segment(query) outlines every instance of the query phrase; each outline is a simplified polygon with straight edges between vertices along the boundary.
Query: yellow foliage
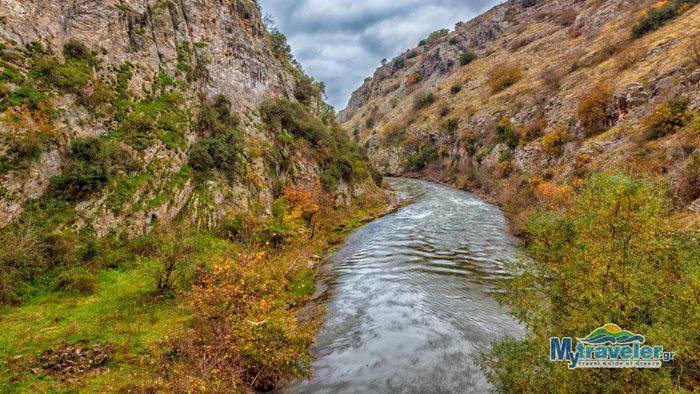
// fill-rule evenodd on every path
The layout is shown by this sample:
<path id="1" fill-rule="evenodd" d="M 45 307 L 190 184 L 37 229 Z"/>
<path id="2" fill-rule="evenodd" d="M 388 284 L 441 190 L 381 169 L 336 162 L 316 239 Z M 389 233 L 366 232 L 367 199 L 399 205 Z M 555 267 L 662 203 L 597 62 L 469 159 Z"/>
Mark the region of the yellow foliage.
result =
<path id="1" fill-rule="evenodd" d="M 561 154 L 563 145 L 567 142 L 568 138 L 568 134 L 565 128 L 560 126 L 556 128 L 552 131 L 543 137 L 543 148 L 549 155 L 557 156 Z"/>

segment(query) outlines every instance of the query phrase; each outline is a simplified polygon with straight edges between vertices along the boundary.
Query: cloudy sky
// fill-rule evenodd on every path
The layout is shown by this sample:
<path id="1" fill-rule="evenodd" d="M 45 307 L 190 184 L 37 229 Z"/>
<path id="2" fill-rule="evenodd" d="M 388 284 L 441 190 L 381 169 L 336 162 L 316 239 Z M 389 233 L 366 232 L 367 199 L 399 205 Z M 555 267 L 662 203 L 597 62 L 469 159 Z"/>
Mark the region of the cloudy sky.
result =
<path id="1" fill-rule="evenodd" d="M 383 58 L 390 59 L 414 45 L 432 31 L 442 28 L 453 28 L 456 21 L 470 19 L 500 2 L 499 0 L 282 0 L 260 0 L 264 13 L 272 16 L 277 27 L 287 36 L 295 57 L 301 61 L 307 73 L 326 84 L 328 98 L 338 111 L 345 107 L 351 94 L 366 77 L 370 76 Z"/>

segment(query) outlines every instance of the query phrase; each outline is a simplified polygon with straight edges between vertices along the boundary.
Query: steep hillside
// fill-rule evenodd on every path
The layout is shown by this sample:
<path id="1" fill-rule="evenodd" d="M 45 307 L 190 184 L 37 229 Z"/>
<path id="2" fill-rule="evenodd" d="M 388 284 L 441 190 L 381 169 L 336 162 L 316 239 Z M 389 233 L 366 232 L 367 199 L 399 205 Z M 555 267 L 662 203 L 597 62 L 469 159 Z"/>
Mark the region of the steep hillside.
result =
<path id="1" fill-rule="evenodd" d="M 353 227 L 384 211 L 386 198 L 376 185 L 382 177 L 369 166 L 366 154 L 335 121 L 335 111 L 322 100 L 323 86 L 304 74 L 292 56 L 283 33 L 262 24 L 259 6 L 255 0 L 196 1 L 188 0 L 0 0 L 0 392 L 126 391 L 223 392 L 274 388 L 278 381 L 308 375 L 311 342 L 318 324 L 314 319 L 299 321 L 296 314 L 314 292 L 314 267 Z"/>
<path id="2" fill-rule="evenodd" d="M 448 182 L 489 196 L 503 204 L 517 231 L 529 204 L 553 186 L 578 181 L 595 170 L 612 169 L 660 177 L 668 184 L 686 226 L 697 226 L 700 191 L 700 157 L 697 149 L 700 144 L 700 9 L 696 1 L 558 0 L 521 1 L 510 0 L 468 22 L 458 22 L 453 31 L 437 31 L 414 48 L 381 66 L 355 93 L 339 117 L 367 147 L 372 161 L 387 174 L 417 176 Z"/>
<path id="3" fill-rule="evenodd" d="M 269 205 L 288 180 L 309 179 L 319 175 L 333 158 L 319 154 L 310 154 L 278 140 L 279 131 L 265 125 L 257 108 L 263 101 L 275 98 L 302 102 L 305 111 L 319 119 L 328 118 L 319 87 L 293 65 L 281 37 L 267 32 L 261 21 L 259 7 L 254 1 L 242 0 L 221 2 L 157 1 L 23 1 L 3 0 L 0 4 L 0 36 L 3 42 L 2 67 L 3 152 L 1 217 L 4 223 L 15 221 L 26 208 L 27 201 L 47 195 L 60 195 L 76 205 L 75 225 L 92 224 L 100 236 L 114 231 L 145 234 L 156 220 L 170 220 L 181 213 L 209 226 L 226 213 L 247 211 L 254 202 Z M 69 172 L 72 140 L 99 137 L 94 143 L 109 152 L 113 162 L 84 180 Z M 193 164 L 187 153 L 205 146 L 214 157 L 215 164 L 208 155 Z M 213 152 L 221 138 L 239 141 L 238 146 L 225 152 Z M 318 141 L 311 141 L 309 149 L 316 150 Z"/>

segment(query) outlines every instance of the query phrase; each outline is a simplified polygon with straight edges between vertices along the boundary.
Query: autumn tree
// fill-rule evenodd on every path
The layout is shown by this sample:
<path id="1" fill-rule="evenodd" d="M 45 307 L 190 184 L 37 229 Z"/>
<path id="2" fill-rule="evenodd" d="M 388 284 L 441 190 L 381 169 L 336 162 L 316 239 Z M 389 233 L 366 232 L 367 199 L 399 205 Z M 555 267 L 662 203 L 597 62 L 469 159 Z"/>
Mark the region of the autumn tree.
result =
<path id="1" fill-rule="evenodd" d="M 502 392 L 610 392 L 633 391 L 668 392 L 697 387 L 700 367 L 700 343 L 696 340 L 700 328 L 698 298 L 698 258 L 700 254 L 697 239 L 674 231 L 670 220 L 671 204 L 661 189 L 652 182 L 618 174 L 600 174 L 592 177 L 571 202 L 556 205 L 558 199 L 571 193 L 553 185 L 546 185 L 536 192 L 549 203 L 550 207 L 531 216 L 525 228 L 530 241 L 526 258 L 513 269 L 513 277 L 504 283 L 506 290 L 501 300 L 511 306 L 513 315 L 528 326 L 523 339 L 507 338 L 496 343 L 491 351 L 482 355 L 479 363 L 490 381 Z M 650 344 L 658 344 L 676 353 L 676 359 L 659 370 L 580 370 L 568 370 L 565 364 L 548 361 L 550 336 L 578 338 L 609 321 L 644 334 Z"/>

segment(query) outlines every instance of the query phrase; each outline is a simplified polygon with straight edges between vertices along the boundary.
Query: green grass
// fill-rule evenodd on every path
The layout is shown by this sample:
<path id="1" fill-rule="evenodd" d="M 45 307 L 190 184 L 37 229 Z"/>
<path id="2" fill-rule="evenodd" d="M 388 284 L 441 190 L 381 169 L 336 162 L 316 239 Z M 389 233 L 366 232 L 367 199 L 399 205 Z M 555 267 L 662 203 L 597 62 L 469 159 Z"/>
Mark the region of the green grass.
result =
<path id="1" fill-rule="evenodd" d="M 103 391 L 109 387 L 116 388 L 128 383 L 148 382 L 151 375 L 157 372 L 165 352 L 169 349 L 168 342 L 185 328 L 190 316 L 178 296 L 158 298 L 154 295 L 156 288 L 154 274 L 162 264 L 156 259 L 134 257 L 123 246 L 109 251 L 122 252 L 118 268 L 100 270 L 97 275 L 97 291 L 90 295 L 76 295 L 52 290 L 51 279 L 44 280 L 35 294 L 18 307 L 5 307 L 0 310 L 0 392 L 57 391 L 77 389 L 92 391 Z M 115 346 L 115 353 L 107 365 L 108 371 L 102 374 L 80 376 L 83 385 L 77 388 L 42 373 L 34 374 L 30 369 L 39 367 L 34 359 L 45 351 L 63 345 L 83 342 L 87 346 L 95 344 L 111 344 Z M 207 261 L 213 256 L 220 255 L 233 246 L 230 242 L 205 233 L 196 233 L 187 238 L 200 252 L 196 260 Z"/>
<path id="2" fill-rule="evenodd" d="M 95 378 L 95 388 L 102 387 L 110 381 L 118 382 L 133 378 L 129 374 L 137 369 L 139 375 L 157 365 L 162 351 L 161 344 L 179 331 L 187 320 L 187 316 L 174 307 L 175 300 L 159 301 L 152 296 L 155 285 L 149 273 L 158 262 L 151 260 L 141 260 L 138 268 L 124 270 L 116 269 L 105 270 L 98 275 L 98 289 L 95 294 L 88 296 L 69 295 L 56 292 L 45 292 L 30 299 L 24 306 L 17 308 L 6 308 L 0 311 L 0 385 L 0 391 L 23 391 L 28 390 L 53 391 L 59 383 L 53 377 L 31 373 L 32 359 L 48 349 L 65 344 L 84 342 L 88 344 L 114 344 L 117 350 L 109 365 L 109 373 Z"/>

